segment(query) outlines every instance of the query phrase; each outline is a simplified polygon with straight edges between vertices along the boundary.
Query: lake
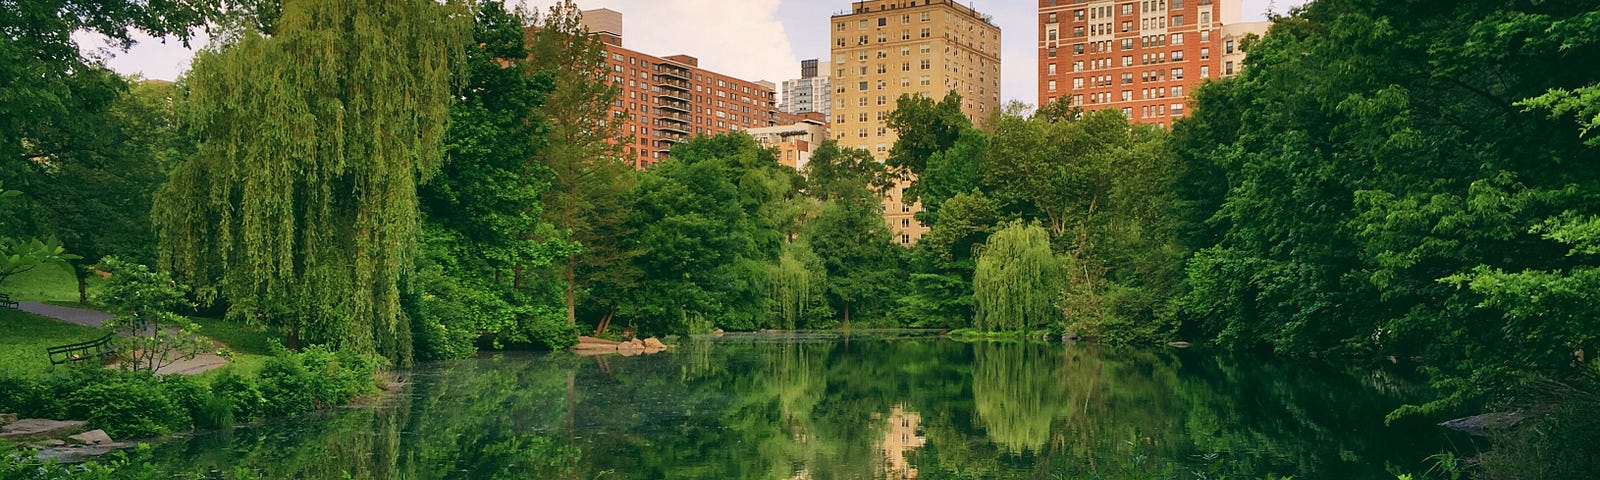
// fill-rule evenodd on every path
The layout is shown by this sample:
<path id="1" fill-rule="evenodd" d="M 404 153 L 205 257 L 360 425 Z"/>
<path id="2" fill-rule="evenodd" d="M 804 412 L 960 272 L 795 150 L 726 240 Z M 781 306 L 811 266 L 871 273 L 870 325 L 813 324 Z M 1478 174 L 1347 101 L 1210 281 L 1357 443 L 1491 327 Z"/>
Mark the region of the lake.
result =
<path id="1" fill-rule="evenodd" d="M 407 375 L 405 385 L 379 400 L 327 412 L 164 441 L 153 452 L 158 463 L 175 472 L 207 470 L 228 478 L 245 470 L 260 478 L 442 479 L 446 478 L 729 479 L 1017 478 L 1036 479 L 1298 478 L 1391 479 L 1388 468 L 1425 472 L 1428 456 L 1448 449 L 1447 433 L 1418 419 L 1385 427 L 1384 415 L 1403 403 L 1427 400 L 1428 391 L 1416 382 L 1383 370 L 1343 371 L 1317 363 L 1223 355 L 1202 350 L 1111 348 L 1093 344 L 967 343 L 913 334 L 743 334 L 690 339 L 669 352 L 650 356 L 581 358 L 567 354 L 508 353 L 420 366 Z"/>

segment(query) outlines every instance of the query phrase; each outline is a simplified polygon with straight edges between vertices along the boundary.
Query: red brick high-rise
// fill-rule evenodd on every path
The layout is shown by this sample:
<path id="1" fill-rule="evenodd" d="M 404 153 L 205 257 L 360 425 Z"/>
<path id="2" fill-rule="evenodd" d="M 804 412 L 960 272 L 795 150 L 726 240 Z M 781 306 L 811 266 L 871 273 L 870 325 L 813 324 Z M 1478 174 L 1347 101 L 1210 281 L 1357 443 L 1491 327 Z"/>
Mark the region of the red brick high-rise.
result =
<path id="1" fill-rule="evenodd" d="M 1186 96 L 1204 81 L 1239 71 L 1232 63 L 1243 33 L 1264 31 L 1266 23 L 1239 24 L 1240 0 L 1039 0 L 1038 101 L 1040 105 L 1062 100 L 1087 110 L 1120 109 L 1131 121 L 1170 127 L 1172 121 L 1188 114 Z M 1230 72 L 1224 70 L 1224 54 L 1229 54 Z"/>

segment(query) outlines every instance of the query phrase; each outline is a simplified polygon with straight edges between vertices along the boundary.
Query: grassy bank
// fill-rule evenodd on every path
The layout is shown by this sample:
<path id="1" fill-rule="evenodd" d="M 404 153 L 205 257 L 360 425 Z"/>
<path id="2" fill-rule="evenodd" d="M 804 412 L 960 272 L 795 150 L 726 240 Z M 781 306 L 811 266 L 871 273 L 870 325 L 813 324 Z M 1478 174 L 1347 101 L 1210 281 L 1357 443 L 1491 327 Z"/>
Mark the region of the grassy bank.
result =
<path id="1" fill-rule="evenodd" d="M 950 330 L 947 334 L 951 339 L 961 341 L 1037 341 L 1050 340 L 1048 330 L 1006 331 L 984 331 L 967 328 Z"/>

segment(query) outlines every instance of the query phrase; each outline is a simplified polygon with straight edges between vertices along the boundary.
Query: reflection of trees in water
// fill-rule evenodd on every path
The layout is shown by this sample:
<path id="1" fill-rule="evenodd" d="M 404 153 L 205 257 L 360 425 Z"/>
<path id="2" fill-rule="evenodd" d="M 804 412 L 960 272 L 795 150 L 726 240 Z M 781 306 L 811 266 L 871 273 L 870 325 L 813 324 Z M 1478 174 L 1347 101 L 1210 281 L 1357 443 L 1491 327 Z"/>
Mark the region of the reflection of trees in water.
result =
<path id="1" fill-rule="evenodd" d="M 427 366 L 404 392 L 389 396 L 381 407 L 344 409 L 161 447 L 156 459 L 176 471 L 243 465 L 268 478 L 514 478 L 789 478 L 802 472 L 815 479 L 865 478 L 884 473 L 884 426 L 896 405 L 920 415 L 923 444 L 905 455 L 920 478 L 1090 478 L 1192 478 L 1188 472 L 1213 468 L 1195 456 L 1220 452 L 1221 472 L 1238 479 L 1290 473 L 1300 478 L 1375 478 L 1397 459 L 1417 461 L 1440 448 L 1418 430 L 1382 430 L 1382 415 L 1404 400 L 1417 400 L 1401 379 L 1352 376 L 1312 366 L 1203 354 L 1032 344 L 964 344 L 946 341 L 853 341 L 849 343 L 692 343 L 656 357 L 612 358 L 603 372 L 595 360 L 560 355 L 503 357 Z"/>
<path id="2" fill-rule="evenodd" d="M 155 452 L 157 462 L 175 472 L 214 471 L 230 477 L 236 467 L 250 470 L 259 478 L 337 479 L 446 478 L 562 478 L 571 472 L 576 452 L 547 428 L 558 424 L 564 411 L 549 404 L 561 401 L 567 368 L 554 368 L 550 362 L 496 360 L 448 362 L 423 374 L 445 377 L 448 381 L 416 381 L 377 400 L 379 405 L 339 409 L 329 412 L 277 420 L 265 425 L 213 434 L 178 445 L 165 446 Z"/>
<path id="3" fill-rule="evenodd" d="M 1020 343 L 980 343 L 975 346 L 975 363 L 972 373 L 972 393 L 977 414 L 985 427 L 989 438 L 1014 453 L 1039 450 L 1049 441 L 1051 424 L 1067 406 L 1062 401 L 1060 387 L 1048 363 L 1038 360 L 1047 355 L 1040 346 Z"/>

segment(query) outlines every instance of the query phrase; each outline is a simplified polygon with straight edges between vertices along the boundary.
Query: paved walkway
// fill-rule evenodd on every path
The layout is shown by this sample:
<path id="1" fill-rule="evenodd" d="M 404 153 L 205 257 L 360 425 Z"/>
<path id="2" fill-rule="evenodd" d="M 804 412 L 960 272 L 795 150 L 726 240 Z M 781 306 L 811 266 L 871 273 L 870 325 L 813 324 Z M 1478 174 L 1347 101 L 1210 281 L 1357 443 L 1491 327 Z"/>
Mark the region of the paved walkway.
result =
<path id="1" fill-rule="evenodd" d="M 37 302 L 19 302 L 19 310 L 75 324 L 93 328 L 104 328 L 104 324 L 113 318 L 111 314 L 94 310 L 45 304 Z M 157 369 L 156 373 L 194 375 L 226 365 L 227 360 L 212 352 L 200 353 L 193 359 L 178 361 L 170 365 Z"/>
<path id="2" fill-rule="evenodd" d="M 94 328 L 103 328 L 105 322 L 112 319 L 113 315 L 103 312 L 92 310 L 52 305 L 35 302 L 19 302 L 19 310 L 44 316 L 71 323 Z"/>

